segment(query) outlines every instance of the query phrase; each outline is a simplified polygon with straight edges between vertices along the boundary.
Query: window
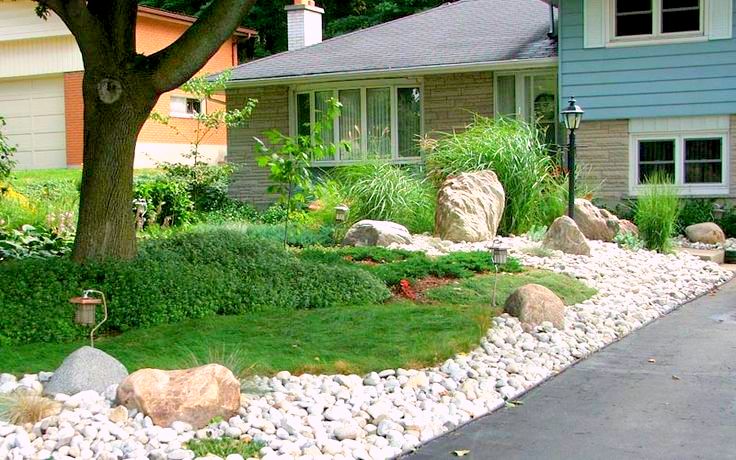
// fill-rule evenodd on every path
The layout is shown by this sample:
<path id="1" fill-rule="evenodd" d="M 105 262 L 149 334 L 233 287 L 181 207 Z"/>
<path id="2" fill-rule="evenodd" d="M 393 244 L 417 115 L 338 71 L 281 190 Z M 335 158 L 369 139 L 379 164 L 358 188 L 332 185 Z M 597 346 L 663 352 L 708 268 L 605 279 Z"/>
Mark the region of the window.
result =
<path id="1" fill-rule="evenodd" d="M 195 98 L 190 98 L 182 96 L 171 96 L 170 101 L 170 115 L 176 117 L 191 118 L 198 114 L 203 113 L 203 101 Z"/>
<path id="2" fill-rule="evenodd" d="M 495 96 L 496 112 L 497 116 L 518 117 L 530 123 L 535 123 L 544 134 L 545 140 L 549 145 L 557 143 L 557 79 L 554 74 L 532 73 L 503 74 L 497 74 L 495 81 Z"/>
<path id="3" fill-rule="evenodd" d="M 727 133 L 718 134 L 674 133 L 672 135 L 657 138 L 646 136 L 634 136 L 633 142 L 635 167 L 635 177 L 633 193 L 655 172 L 662 172 L 670 176 L 685 195 L 715 195 L 728 193 L 727 166 Z"/>
<path id="4" fill-rule="evenodd" d="M 702 0 L 611 0 L 613 11 L 612 38 L 621 40 L 642 39 L 662 39 L 703 35 L 703 15 Z"/>
<path id="5" fill-rule="evenodd" d="M 421 111 L 421 89 L 417 86 L 408 86 L 391 85 L 385 86 L 320 90 L 296 92 L 296 132 L 302 135 L 309 133 L 309 123 L 321 120 L 327 109 L 331 98 L 337 99 L 342 105 L 340 116 L 323 132 L 323 138 L 327 141 L 337 143 L 344 140 L 350 145 L 350 149 L 341 149 L 337 153 L 337 158 L 328 158 L 319 160 L 323 162 L 337 161 L 341 162 L 360 161 L 366 159 L 376 159 L 399 160 L 415 159 L 420 156 L 419 139 L 422 124 Z"/>

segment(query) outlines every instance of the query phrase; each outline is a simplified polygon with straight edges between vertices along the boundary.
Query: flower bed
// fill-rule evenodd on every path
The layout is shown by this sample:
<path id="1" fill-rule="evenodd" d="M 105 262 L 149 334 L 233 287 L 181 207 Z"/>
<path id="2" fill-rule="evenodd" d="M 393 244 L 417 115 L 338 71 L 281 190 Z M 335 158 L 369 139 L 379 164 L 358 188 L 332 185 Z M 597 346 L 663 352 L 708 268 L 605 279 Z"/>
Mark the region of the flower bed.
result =
<path id="1" fill-rule="evenodd" d="M 391 369 L 367 375 L 293 376 L 284 371 L 271 378 L 257 378 L 248 384 L 251 394 L 237 417 L 216 423 L 206 430 L 193 431 L 179 424 L 176 429 L 155 427 L 141 414 L 131 413 L 129 418 L 114 423 L 108 419 L 111 391 L 104 395 L 84 394 L 64 399 L 65 409 L 58 417 L 40 422 L 29 434 L 25 429 L 0 423 L 0 458 L 12 451 L 42 457 L 48 453 L 91 455 L 97 458 L 194 458 L 194 453 L 184 448 L 187 440 L 212 436 L 244 437 L 264 443 L 261 453 L 264 459 L 293 458 L 306 454 L 314 458 L 363 459 L 391 458 L 492 410 L 591 353 L 729 280 L 732 274 L 686 254 L 666 255 L 646 251 L 628 252 L 613 244 L 591 241 L 592 257 L 557 254 L 543 258 L 525 254 L 535 244 L 523 238 L 502 238 L 502 242 L 523 264 L 570 274 L 599 291 L 596 297 L 566 308 L 566 328 L 560 331 L 545 323 L 530 333 L 524 332 L 516 319 L 506 316 L 497 317 L 480 346 L 468 354 L 455 357 L 434 368 L 415 370 Z M 418 236 L 413 246 L 404 249 L 441 253 L 487 248 L 490 244 L 452 244 Z M 22 385 L 38 387 L 37 376 L 27 376 Z"/>

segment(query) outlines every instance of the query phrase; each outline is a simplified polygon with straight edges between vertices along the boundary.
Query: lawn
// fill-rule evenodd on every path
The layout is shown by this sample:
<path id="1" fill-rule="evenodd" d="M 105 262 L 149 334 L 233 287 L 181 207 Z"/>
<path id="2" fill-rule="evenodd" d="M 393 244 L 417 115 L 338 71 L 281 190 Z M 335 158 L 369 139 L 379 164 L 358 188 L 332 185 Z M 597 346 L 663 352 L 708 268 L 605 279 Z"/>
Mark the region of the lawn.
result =
<path id="1" fill-rule="evenodd" d="M 132 331 L 98 340 L 96 346 L 121 360 L 131 371 L 146 367 L 169 369 L 187 367 L 210 362 L 221 362 L 243 374 L 270 374 L 282 370 L 298 373 L 363 373 L 397 367 L 414 368 L 429 366 L 475 347 L 490 325 L 490 319 L 502 310 L 490 308 L 493 275 L 483 275 L 427 290 L 424 302 L 395 301 L 384 304 L 287 311 L 260 311 L 238 316 L 216 316 Z M 47 344 L 37 343 L 0 349 L 0 371 L 22 374 L 55 369 L 69 353 L 85 342 L 62 344 Z M 515 288 L 530 282 L 546 285 L 561 296 L 568 304 L 580 302 L 596 292 L 568 276 L 537 270 L 522 273 L 498 275 L 498 298 L 500 306 Z"/>

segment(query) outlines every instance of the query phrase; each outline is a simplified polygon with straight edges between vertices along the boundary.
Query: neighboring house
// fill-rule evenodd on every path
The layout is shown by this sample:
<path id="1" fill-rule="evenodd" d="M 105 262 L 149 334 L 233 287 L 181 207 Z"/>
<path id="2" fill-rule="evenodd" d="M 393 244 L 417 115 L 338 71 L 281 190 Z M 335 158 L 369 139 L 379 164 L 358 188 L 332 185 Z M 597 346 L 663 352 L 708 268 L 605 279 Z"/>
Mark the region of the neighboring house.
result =
<path id="1" fill-rule="evenodd" d="M 321 9 L 308 0 L 295 0 L 295 5 L 287 7 L 290 51 L 235 67 L 227 92 L 228 104 L 240 105 L 249 97 L 260 99 L 249 126 L 228 131 L 228 160 L 240 166 L 230 193 L 234 196 L 263 206 L 273 199 L 264 192 L 268 184 L 267 171 L 257 168 L 254 137 L 272 128 L 295 134 L 320 111 L 329 97 L 339 98 L 344 110 L 330 132 L 335 140 L 350 140 L 354 149 L 318 163 L 328 167 L 359 161 L 369 153 L 400 164 L 419 161 L 417 138 L 461 129 L 471 121 L 473 112 L 486 116 L 515 115 L 529 121 L 537 120 L 549 127 L 551 138 L 566 139 L 566 133 L 558 124 L 558 114 L 573 94 L 586 112 L 579 134 L 579 163 L 592 181 L 602 181 L 600 196 L 611 201 L 636 195 L 641 179 L 658 168 L 674 176 L 684 196 L 736 196 L 736 168 L 732 168 L 731 145 L 736 145 L 736 44 L 733 35 L 734 0 L 462 0 L 421 13 L 321 42 Z"/>
<path id="2" fill-rule="evenodd" d="M 83 147 L 83 110 L 82 89 L 83 67 L 82 58 L 73 36 L 57 16 L 50 14 L 47 21 L 34 14 L 35 2 L 25 0 L 11 1 L 0 0 L 0 113 L 7 121 L 6 132 L 11 142 L 17 145 L 16 159 L 18 169 L 78 167 L 82 163 Z M 150 167 L 161 161 L 176 161 L 189 151 L 188 139 L 195 128 L 192 110 L 216 110 L 219 104 L 209 101 L 191 100 L 179 89 L 161 96 L 154 110 L 172 117 L 172 122 L 186 137 L 178 136 L 169 128 L 150 121 L 145 124 L 139 136 L 136 151 L 136 167 Z M 190 17 L 148 7 L 139 7 L 136 35 L 138 52 L 148 55 L 163 48 L 177 39 L 195 19 Z M 238 29 L 232 39 L 225 43 L 202 69 L 202 73 L 214 73 L 238 64 L 238 44 L 256 34 L 250 29 Z M 211 135 L 201 147 L 210 162 L 223 161 L 226 153 L 226 134 L 224 129 Z"/>

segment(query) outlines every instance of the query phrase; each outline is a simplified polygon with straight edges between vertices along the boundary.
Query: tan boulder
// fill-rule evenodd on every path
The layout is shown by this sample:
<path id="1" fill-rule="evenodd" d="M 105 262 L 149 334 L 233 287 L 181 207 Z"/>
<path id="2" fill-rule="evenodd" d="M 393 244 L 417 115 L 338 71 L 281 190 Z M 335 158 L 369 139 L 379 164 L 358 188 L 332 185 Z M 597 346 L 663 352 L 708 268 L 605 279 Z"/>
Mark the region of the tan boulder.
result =
<path id="1" fill-rule="evenodd" d="M 619 219 L 614 215 L 608 211 L 597 207 L 587 200 L 583 199 L 575 199 L 574 219 L 580 229 L 588 239 L 605 241 L 609 242 L 613 241 L 619 229 Z"/>
<path id="2" fill-rule="evenodd" d="M 545 248 L 562 251 L 569 254 L 589 256 L 591 251 L 589 243 L 585 236 L 578 227 L 574 220 L 567 216 L 563 216 L 558 218 L 553 222 L 544 236 L 543 245 Z"/>
<path id="3" fill-rule="evenodd" d="M 161 426 L 169 426 L 175 421 L 183 421 L 198 429 L 204 427 L 215 417 L 221 417 L 226 420 L 237 414 L 240 407 L 240 383 L 229 369 L 217 364 L 211 364 L 191 369 L 168 371 L 153 369 L 142 369 L 128 376 L 118 388 L 117 393 L 118 402 L 130 409 L 136 409 L 151 417 L 155 424 Z"/>
<path id="4" fill-rule="evenodd" d="M 400 224 L 388 221 L 362 220 L 353 225 L 347 232 L 342 244 L 346 246 L 379 246 L 386 247 L 392 244 L 412 244 L 412 237 L 407 228 Z"/>
<path id="5" fill-rule="evenodd" d="M 519 288 L 510 295 L 506 301 L 504 311 L 510 315 L 518 318 L 526 330 L 533 329 L 543 322 L 548 321 L 552 323 L 557 329 L 564 329 L 565 325 L 565 306 L 563 302 L 554 292 L 543 286 L 536 284 L 528 284 Z"/>
<path id="6" fill-rule="evenodd" d="M 713 244 L 724 243 L 726 239 L 724 232 L 718 225 L 712 222 L 705 222 L 707 223 L 702 223 L 691 225 L 685 228 L 685 233 L 689 241 L 698 243 Z"/>
<path id="7" fill-rule="evenodd" d="M 639 230 L 637 226 L 632 222 L 621 218 L 618 222 L 619 223 L 618 232 L 624 234 L 629 233 L 639 237 Z"/>
<path id="8" fill-rule="evenodd" d="M 460 174 L 449 178 L 442 184 L 438 194 L 435 218 L 435 231 L 440 238 L 456 242 L 478 242 L 491 240 L 495 237 L 503 214 L 505 203 L 505 192 L 494 171 L 487 170 Z"/>

